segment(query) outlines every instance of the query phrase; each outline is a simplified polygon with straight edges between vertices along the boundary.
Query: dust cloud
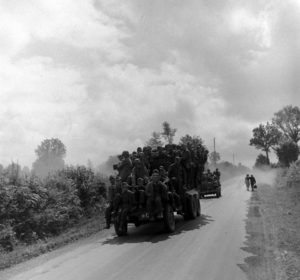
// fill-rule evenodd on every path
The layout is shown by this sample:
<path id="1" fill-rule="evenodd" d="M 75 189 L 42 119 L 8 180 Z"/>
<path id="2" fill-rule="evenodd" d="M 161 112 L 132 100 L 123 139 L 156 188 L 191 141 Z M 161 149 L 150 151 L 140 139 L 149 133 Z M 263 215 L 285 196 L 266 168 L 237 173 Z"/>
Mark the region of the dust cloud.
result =
<path id="1" fill-rule="evenodd" d="M 254 169 L 251 174 L 256 178 L 257 185 L 266 184 L 271 186 L 275 185 L 277 176 L 278 174 L 278 169 L 275 169 L 268 168 L 264 169 Z"/>

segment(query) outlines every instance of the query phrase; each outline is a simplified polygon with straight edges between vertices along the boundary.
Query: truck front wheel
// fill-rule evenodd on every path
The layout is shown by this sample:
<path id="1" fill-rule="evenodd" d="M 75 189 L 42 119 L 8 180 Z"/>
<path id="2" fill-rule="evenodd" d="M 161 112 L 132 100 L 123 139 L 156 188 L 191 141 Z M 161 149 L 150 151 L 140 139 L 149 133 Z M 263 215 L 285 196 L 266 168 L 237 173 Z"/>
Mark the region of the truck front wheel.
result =
<path id="1" fill-rule="evenodd" d="M 164 209 L 163 216 L 164 220 L 164 224 L 166 231 L 170 233 L 175 231 L 175 219 L 173 209 L 171 205 L 169 204 L 168 203 Z"/>
<path id="2" fill-rule="evenodd" d="M 123 236 L 127 234 L 128 223 L 127 222 L 127 211 L 125 210 L 119 211 L 121 212 L 116 213 L 116 218 L 115 216 L 114 223 L 115 233 L 119 236 Z"/>

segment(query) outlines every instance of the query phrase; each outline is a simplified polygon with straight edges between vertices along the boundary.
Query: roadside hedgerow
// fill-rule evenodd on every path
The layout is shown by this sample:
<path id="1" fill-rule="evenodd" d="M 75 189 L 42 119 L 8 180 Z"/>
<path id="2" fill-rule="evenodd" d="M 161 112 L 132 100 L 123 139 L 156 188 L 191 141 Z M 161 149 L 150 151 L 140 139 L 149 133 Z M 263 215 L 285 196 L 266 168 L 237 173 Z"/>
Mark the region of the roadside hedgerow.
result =
<path id="1" fill-rule="evenodd" d="M 45 238 L 57 235 L 63 231 L 79 222 L 81 218 L 86 216 L 90 217 L 94 214 L 99 213 L 103 210 L 105 202 L 106 189 L 105 185 L 99 176 L 95 175 L 93 171 L 83 166 L 75 167 L 71 166 L 48 175 L 46 178 L 40 179 L 34 176 L 27 176 L 26 178 L 18 179 L 18 185 L 11 184 L 11 180 L 0 180 L 0 249 L 7 251 L 11 251 L 18 242 L 29 244 Z"/>

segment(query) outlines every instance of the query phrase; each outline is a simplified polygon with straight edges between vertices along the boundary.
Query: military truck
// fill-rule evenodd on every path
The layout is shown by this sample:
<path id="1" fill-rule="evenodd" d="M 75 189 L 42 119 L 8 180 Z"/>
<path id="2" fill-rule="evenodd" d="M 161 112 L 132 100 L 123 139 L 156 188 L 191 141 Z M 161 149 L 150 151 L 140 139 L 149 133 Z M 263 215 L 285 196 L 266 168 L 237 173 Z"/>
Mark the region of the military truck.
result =
<path id="1" fill-rule="evenodd" d="M 147 166 L 151 172 L 154 166 L 159 166 L 161 163 L 165 170 L 169 170 L 170 176 L 170 167 L 173 162 L 174 165 L 175 158 L 180 158 L 180 163 L 178 166 L 178 172 L 175 177 L 169 178 L 165 181 L 167 195 L 162 201 L 162 210 L 154 217 L 154 221 L 163 221 L 165 230 L 170 233 L 175 231 L 175 215 L 182 215 L 185 220 L 196 219 L 201 213 L 201 207 L 199 198 L 199 180 L 204 169 L 204 165 L 207 160 L 207 156 L 208 152 L 205 147 L 201 145 L 197 147 L 174 145 L 160 148 L 159 153 L 155 150 L 148 154 Z M 149 223 L 153 221 L 151 214 L 147 208 L 146 204 L 142 205 L 129 207 L 120 203 L 113 213 L 113 220 L 115 231 L 118 236 L 122 236 L 127 234 L 128 224 L 131 223 L 137 227 L 141 225 Z M 129 185 L 132 180 L 127 178 Z M 135 186 L 130 186 L 131 190 L 133 190 Z M 113 167 L 117 170 L 117 165 Z M 174 180 L 176 184 L 174 188 Z M 162 155 L 159 158 L 158 154 Z"/>
<path id="2" fill-rule="evenodd" d="M 221 197 L 221 185 L 220 181 L 216 178 L 212 178 L 207 180 L 202 180 L 201 184 L 199 188 L 199 194 L 200 198 L 204 198 L 207 195 L 214 195 L 218 198 Z"/>

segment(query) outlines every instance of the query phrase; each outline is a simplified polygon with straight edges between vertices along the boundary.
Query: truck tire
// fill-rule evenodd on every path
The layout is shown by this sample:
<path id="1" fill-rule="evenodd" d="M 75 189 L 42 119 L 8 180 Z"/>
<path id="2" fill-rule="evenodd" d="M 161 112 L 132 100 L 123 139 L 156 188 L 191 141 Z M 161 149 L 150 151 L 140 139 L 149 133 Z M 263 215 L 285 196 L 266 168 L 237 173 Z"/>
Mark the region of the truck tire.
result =
<path id="1" fill-rule="evenodd" d="M 197 200 L 195 196 L 193 196 L 191 200 L 190 213 L 190 215 L 191 219 L 195 219 L 197 216 L 197 209 L 198 205 L 197 204 Z"/>
<path id="2" fill-rule="evenodd" d="M 128 223 L 127 222 L 127 210 L 125 213 L 125 210 L 123 210 L 117 214 L 117 216 L 114 221 L 114 225 L 115 233 L 119 236 L 123 236 L 127 234 Z"/>
<path id="3" fill-rule="evenodd" d="M 201 208 L 200 201 L 201 200 L 197 199 L 197 216 L 199 217 L 201 214 Z"/>
<path id="4" fill-rule="evenodd" d="M 171 233 L 175 231 L 175 219 L 173 209 L 171 205 L 169 204 L 168 203 L 164 209 L 163 214 L 164 225 L 167 232 Z"/>
<path id="5" fill-rule="evenodd" d="M 195 219 L 197 216 L 197 199 L 193 196 L 189 199 L 188 198 L 187 204 L 187 208 L 188 212 L 187 214 L 189 219 Z"/>

